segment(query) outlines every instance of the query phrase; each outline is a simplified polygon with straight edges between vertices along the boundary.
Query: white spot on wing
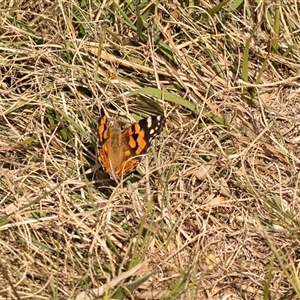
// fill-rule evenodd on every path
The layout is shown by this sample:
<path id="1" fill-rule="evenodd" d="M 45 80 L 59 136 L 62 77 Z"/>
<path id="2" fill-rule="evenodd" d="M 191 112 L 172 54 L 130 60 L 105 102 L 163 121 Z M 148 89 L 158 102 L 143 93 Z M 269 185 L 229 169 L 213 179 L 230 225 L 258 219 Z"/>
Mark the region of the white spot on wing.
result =
<path id="1" fill-rule="evenodd" d="M 147 120 L 147 128 L 151 128 L 152 124 L 152 122 L 151 117 L 148 117 Z"/>

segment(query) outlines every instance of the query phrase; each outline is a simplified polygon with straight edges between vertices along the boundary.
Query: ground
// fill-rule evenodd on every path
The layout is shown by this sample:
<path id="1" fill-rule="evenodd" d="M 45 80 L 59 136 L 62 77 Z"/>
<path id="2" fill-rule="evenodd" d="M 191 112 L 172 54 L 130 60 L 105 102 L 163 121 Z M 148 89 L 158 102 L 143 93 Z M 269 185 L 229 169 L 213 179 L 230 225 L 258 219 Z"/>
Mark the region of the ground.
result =
<path id="1" fill-rule="evenodd" d="M 299 142 L 300 112 L 299 87 L 300 51 L 296 2 L 190 1 L 104 1 L 99 3 L 80 1 L 3 1 L 0 5 L 1 18 L 0 145 L 1 234 L 0 247 L 0 299 L 300 299 L 299 268 Z M 111 179 L 98 162 L 98 124 L 102 108 L 110 122 L 118 122 L 124 129 L 142 118 L 163 114 L 167 118 L 163 130 L 155 139 L 135 171 L 127 176 Z"/>

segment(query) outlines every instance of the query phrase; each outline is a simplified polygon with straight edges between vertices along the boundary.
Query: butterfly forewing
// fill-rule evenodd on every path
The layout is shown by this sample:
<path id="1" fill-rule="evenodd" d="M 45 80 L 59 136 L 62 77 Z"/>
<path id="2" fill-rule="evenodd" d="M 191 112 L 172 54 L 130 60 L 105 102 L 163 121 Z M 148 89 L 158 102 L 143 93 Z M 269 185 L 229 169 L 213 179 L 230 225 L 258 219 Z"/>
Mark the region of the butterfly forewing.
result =
<path id="1" fill-rule="evenodd" d="M 103 145 L 108 138 L 109 136 L 109 127 L 108 120 L 105 114 L 104 113 L 103 108 L 101 111 L 101 115 L 99 119 L 98 136 L 100 145 Z"/>
<path id="2" fill-rule="evenodd" d="M 165 117 L 161 115 L 159 116 L 155 116 L 146 118 L 139 121 L 134 124 L 123 132 L 123 136 L 129 146 L 131 151 L 134 156 L 140 155 L 145 153 L 151 144 L 152 140 L 160 133 L 165 122 Z"/>

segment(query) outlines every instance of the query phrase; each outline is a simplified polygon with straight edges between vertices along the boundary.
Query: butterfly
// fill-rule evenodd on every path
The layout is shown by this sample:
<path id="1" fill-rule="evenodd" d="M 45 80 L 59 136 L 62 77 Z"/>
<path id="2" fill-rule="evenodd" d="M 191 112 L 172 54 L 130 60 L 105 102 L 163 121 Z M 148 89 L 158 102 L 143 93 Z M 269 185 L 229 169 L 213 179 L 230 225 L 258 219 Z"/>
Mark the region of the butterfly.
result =
<path id="1" fill-rule="evenodd" d="M 162 115 L 148 117 L 140 120 L 129 127 L 122 131 L 120 125 L 115 122 L 110 125 L 102 107 L 99 121 L 98 134 L 99 143 L 98 152 L 98 158 L 104 169 L 110 176 L 112 178 L 124 176 L 135 170 L 140 161 L 140 155 L 145 154 L 153 139 L 160 133 L 165 122 L 165 117 Z"/>

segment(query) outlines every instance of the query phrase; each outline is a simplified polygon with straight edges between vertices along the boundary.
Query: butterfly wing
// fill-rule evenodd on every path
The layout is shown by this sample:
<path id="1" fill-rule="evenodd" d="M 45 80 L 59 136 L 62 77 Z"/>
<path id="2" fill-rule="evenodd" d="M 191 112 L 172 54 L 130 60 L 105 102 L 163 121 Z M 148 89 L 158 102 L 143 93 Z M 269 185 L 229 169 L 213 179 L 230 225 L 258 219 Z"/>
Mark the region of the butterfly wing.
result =
<path id="1" fill-rule="evenodd" d="M 152 140 L 160 133 L 165 122 L 165 117 L 161 115 L 159 116 L 154 116 L 143 119 L 135 123 L 124 131 L 122 134 L 122 138 L 127 148 L 126 148 L 124 152 L 126 158 L 122 165 L 122 174 L 125 175 L 131 172 L 136 168 L 140 161 L 140 157 L 136 157 L 145 153 L 151 144 Z"/>
<path id="2" fill-rule="evenodd" d="M 154 116 L 143 119 L 137 122 L 125 130 L 122 135 L 124 140 L 125 140 L 129 150 L 132 156 L 140 155 L 145 153 L 151 144 L 152 140 L 160 133 L 165 122 L 165 117 L 161 115 L 159 116 Z"/>
<path id="3" fill-rule="evenodd" d="M 110 128 L 108 120 L 103 109 L 104 108 L 101 108 L 100 119 L 99 117 L 98 136 L 98 159 L 101 164 L 106 172 L 110 174 L 114 173 L 113 172 L 112 167 L 111 169 L 110 155 L 109 139 L 110 137 Z"/>
<path id="4" fill-rule="evenodd" d="M 99 120 L 98 135 L 99 143 L 101 147 L 105 142 L 106 142 L 109 137 L 109 123 L 107 118 L 104 112 L 103 108 L 101 108 L 101 112 Z"/>

